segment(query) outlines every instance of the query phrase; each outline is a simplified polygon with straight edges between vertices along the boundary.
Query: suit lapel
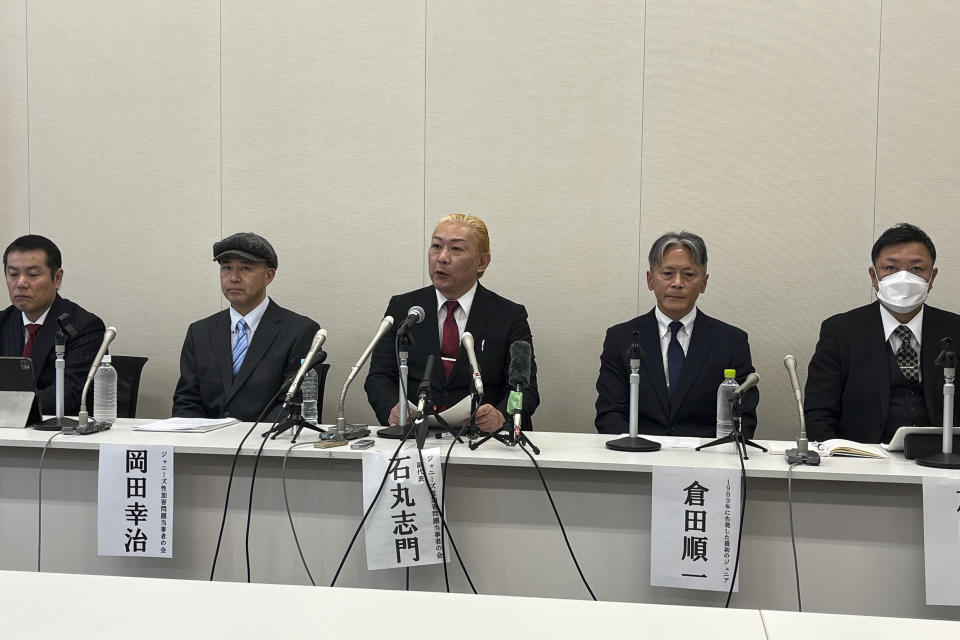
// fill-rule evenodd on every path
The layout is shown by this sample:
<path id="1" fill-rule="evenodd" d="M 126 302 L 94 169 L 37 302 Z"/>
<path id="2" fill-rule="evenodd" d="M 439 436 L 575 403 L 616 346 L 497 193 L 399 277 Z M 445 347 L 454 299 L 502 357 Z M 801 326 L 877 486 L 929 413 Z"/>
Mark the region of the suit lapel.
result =
<path id="1" fill-rule="evenodd" d="M 640 342 L 644 352 L 643 363 L 652 384 L 654 391 L 663 411 L 664 416 L 670 416 L 670 404 L 667 392 L 665 373 L 663 366 L 662 353 L 660 342 L 659 330 L 655 314 L 651 311 L 639 318 L 636 327 L 640 337 Z"/>
<path id="2" fill-rule="evenodd" d="M 278 310 L 278 306 L 271 300 L 260 321 L 254 334 L 240 368 L 227 398 L 227 403 L 229 403 L 236 391 L 240 389 L 260 361 L 265 356 L 278 334 L 282 318 Z M 229 357 L 231 361 L 230 367 L 232 372 L 232 349 Z"/>
<path id="3" fill-rule="evenodd" d="M 676 390 L 671 401 L 670 421 L 672 423 L 680 406 L 700 372 L 713 345 L 715 339 L 714 330 L 714 320 L 705 314 L 698 311 L 694 324 L 690 342 Z"/>
<path id="4" fill-rule="evenodd" d="M 890 346 L 884 338 L 883 324 L 880 315 L 879 302 L 877 302 L 868 309 L 864 319 L 865 341 L 866 347 L 870 353 L 870 360 L 880 394 L 881 424 L 885 424 L 887 417 L 890 401 L 890 391 L 889 358 L 888 353 Z"/>
<path id="5" fill-rule="evenodd" d="M 24 344 L 22 316 L 19 310 L 11 306 L 6 312 L 2 330 L 2 355 L 7 356 L 21 356 Z"/>
<path id="6" fill-rule="evenodd" d="M 443 387 L 444 375 L 441 357 L 441 349 L 439 333 L 437 295 L 433 285 L 423 289 L 424 295 L 419 301 L 425 312 L 425 317 L 424 321 L 427 325 L 421 334 L 427 340 L 426 355 L 434 354 L 435 358 L 433 370 L 431 377 L 432 384 L 439 387 Z M 422 372 L 415 372 L 411 371 L 411 375 L 421 376 Z"/>
<path id="7" fill-rule="evenodd" d="M 922 338 L 920 362 L 925 401 L 928 417 L 932 423 L 942 416 L 937 415 L 938 400 L 943 380 L 935 362 L 940 353 L 940 340 L 943 336 L 940 319 L 930 307 L 925 307 L 922 325 Z"/>
<path id="8" fill-rule="evenodd" d="M 210 327 L 207 338 L 212 349 L 221 378 L 223 389 L 224 398 L 230 397 L 233 385 L 232 364 L 232 339 L 229 308 L 219 313 Z"/>
<path id="9" fill-rule="evenodd" d="M 31 357 L 36 378 L 39 379 L 45 369 L 48 362 L 52 361 L 51 355 L 54 349 L 56 338 L 59 328 L 57 317 L 64 312 L 64 303 L 62 298 L 57 294 L 54 301 L 49 310 L 34 344 Z"/>

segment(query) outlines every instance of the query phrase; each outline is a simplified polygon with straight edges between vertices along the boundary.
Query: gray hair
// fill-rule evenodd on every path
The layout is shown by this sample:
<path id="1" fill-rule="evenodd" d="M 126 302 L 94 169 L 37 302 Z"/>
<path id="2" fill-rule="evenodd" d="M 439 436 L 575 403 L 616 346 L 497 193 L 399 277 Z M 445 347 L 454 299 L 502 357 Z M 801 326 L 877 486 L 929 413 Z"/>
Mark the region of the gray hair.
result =
<path id="1" fill-rule="evenodd" d="M 650 269 L 654 269 L 662 263 L 666 250 L 674 245 L 678 245 L 690 251 L 695 263 L 700 266 L 706 271 L 707 265 L 707 250 L 704 240 L 698 235 L 685 231 L 678 232 L 668 232 L 659 237 L 651 247 L 648 257 Z"/>

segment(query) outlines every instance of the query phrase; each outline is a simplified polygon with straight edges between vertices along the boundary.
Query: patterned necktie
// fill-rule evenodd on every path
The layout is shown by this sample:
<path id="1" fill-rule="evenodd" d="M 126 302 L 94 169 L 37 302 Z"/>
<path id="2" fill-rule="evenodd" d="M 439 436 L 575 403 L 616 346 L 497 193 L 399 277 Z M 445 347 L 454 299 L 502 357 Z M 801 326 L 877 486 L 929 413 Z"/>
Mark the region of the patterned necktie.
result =
<path id="1" fill-rule="evenodd" d="M 685 357 L 684 351 L 678 340 L 677 333 L 684 325 L 679 321 L 672 321 L 669 326 L 671 333 L 671 337 L 667 351 L 667 360 L 670 384 L 669 389 L 669 395 L 672 398 L 678 385 Z"/>
<path id="2" fill-rule="evenodd" d="M 894 333 L 901 341 L 901 345 L 895 355 L 897 364 L 905 378 L 912 384 L 918 383 L 920 379 L 919 364 L 919 358 L 916 351 L 911 344 L 912 332 L 906 325 L 901 324 L 895 329 Z"/>
<path id="3" fill-rule="evenodd" d="M 28 333 L 27 339 L 22 353 L 23 357 L 31 357 L 37 335 L 43 325 L 40 324 L 30 323 L 25 326 Z"/>
<path id="4" fill-rule="evenodd" d="M 240 369 L 248 347 L 248 342 L 246 330 L 248 326 L 242 317 L 237 323 L 236 327 L 237 331 L 237 338 L 233 349 L 232 360 L 233 364 L 232 369 L 234 378 L 236 377 Z"/>
<path id="5" fill-rule="evenodd" d="M 447 314 L 443 324 L 443 335 L 441 348 L 442 354 L 442 361 L 445 377 L 448 380 L 456 361 L 460 342 L 459 330 L 455 316 L 455 312 L 459 305 L 458 301 L 446 301 Z"/>

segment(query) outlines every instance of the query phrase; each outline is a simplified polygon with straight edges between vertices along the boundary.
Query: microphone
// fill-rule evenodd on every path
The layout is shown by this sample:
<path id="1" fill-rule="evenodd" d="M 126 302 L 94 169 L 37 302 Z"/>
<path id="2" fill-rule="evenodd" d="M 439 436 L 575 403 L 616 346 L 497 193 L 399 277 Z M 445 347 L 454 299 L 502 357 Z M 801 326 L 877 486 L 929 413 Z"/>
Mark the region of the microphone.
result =
<path id="1" fill-rule="evenodd" d="M 532 361 L 532 348 L 529 342 L 521 341 L 515 341 L 510 346 L 510 363 L 508 369 L 508 384 L 516 389 L 511 391 L 508 400 L 508 412 L 512 413 L 514 421 L 514 439 L 520 438 L 522 417 L 523 395 L 523 388 L 529 385 Z"/>
<path id="2" fill-rule="evenodd" d="M 315 363 L 317 358 L 318 352 L 325 341 L 327 337 L 327 331 L 321 328 L 316 332 L 309 349 L 287 392 L 284 402 L 285 406 L 291 402 L 305 374 Z"/>
<path id="3" fill-rule="evenodd" d="M 110 345 L 115 339 L 118 331 L 112 326 L 106 329 L 104 333 L 103 341 L 92 362 L 82 392 L 80 400 L 80 409 L 78 413 L 79 431 L 85 433 L 89 417 L 86 408 L 86 398 L 89 387 L 95 375 L 96 370 L 99 366 Z"/>
<path id="4" fill-rule="evenodd" d="M 418 388 L 417 420 L 422 418 L 429 402 L 431 393 L 431 378 L 434 366 L 435 357 L 431 354 L 427 359 L 424 373 Z"/>
<path id="5" fill-rule="evenodd" d="M 644 353 L 642 348 L 639 343 L 639 331 L 633 331 L 633 342 L 627 352 L 628 358 L 630 362 L 629 365 L 631 371 L 638 371 L 641 364 L 641 361 L 644 357 Z"/>
<path id="6" fill-rule="evenodd" d="M 346 427 L 345 418 L 345 399 L 348 388 L 360 370 L 369 358 L 374 348 L 380 340 L 390 329 L 393 326 L 394 320 L 393 316 L 387 316 L 383 317 L 377 332 L 372 340 L 361 355 L 358 361 L 352 368 L 342 388 L 339 400 L 339 405 L 337 423 L 337 429 L 342 430 Z"/>
<path id="7" fill-rule="evenodd" d="M 783 361 L 784 366 L 788 373 L 795 398 L 798 406 L 800 425 L 800 431 L 796 441 L 798 446 L 794 449 L 790 449 L 785 452 L 786 459 L 789 464 L 800 464 L 819 465 L 820 460 L 817 452 L 809 451 L 809 445 L 806 434 L 805 420 L 800 383 L 796 368 L 796 358 L 792 355 L 786 355 Z"/>
<path id="8" fill-rule="evenodd" d="M 477 394 L 482 397 L 484 393 L 482 380 L 476 356 L 475 349 L 474 338 L 470 332 L 464 332 L 461 338 L 461 343 L 466 351 L 470 363 L 473 371 L 473 379 Z"/>
<path id="9" fill-rule="evenodd" d="M 743 383 L 732 392 L 730 400 L 739 399 L 744 393 L 753 388 L 759 383 L 760 378 L 758 374 L 754 372 L 749 374 Z"/>
<path id="10" fill-rule="evenodd" d="M 415 305 L 409 308 L 408 313 L 406 317 L 401 324 L 397 332 L 399 336 L 403 336 L 408 333 L 413 325 L 421 323 L 425 317 L 425 313 L 422 307 Z"/>

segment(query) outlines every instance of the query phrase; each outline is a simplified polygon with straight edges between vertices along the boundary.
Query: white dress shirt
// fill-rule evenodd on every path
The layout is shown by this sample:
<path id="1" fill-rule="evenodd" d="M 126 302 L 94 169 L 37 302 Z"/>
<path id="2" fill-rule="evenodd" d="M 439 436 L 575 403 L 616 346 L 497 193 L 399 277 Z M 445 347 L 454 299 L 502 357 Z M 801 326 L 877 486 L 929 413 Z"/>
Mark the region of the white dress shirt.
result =
<path id="1" fill-rule="evenodd" d="M 655 315 L 657 320 L 663 366 L 668 390 L 669 390 L 670 380 L 667 352 L 671 340 L 672 334 L 669 325 L 674 321 L 659 310 L 659 307 L 655 307 Z M 695 307 L 679 321 L 684 325 L 677 332 L 677 340 L 686 356 L 692 335 L 693 326 L 697 313 L 697 308 Z"/>
<path id="2" fill-rule="evenodd" d="M 471 289 L 458 299 L 459 305 L 454 314 L 454 318 L 457 323 L 459 334 L 462 338 L 478 285 L 476 281 Z M 438 315 L 437 319 L 438 325 L 438 334 L 440 338 L 440 343 L 443 344 L 443 327 L 447 314 L 446 302 L 449 301 L 439 291 L 434 289 L 437 297 Z"/>
<path id="3" fill-rule="evenodd" d="M 881 302 L 880 306 L 881 316 L 885 338 L 889 345 L 895 355 L 901 346 L 902 341 L 894 332 L 901 324 Z M 924 307 L 921 307 L 919 313 L 906 324 L 912 334 L 910 342 L 919 358 L 922 336 L 922 321 L 924 313 Z M 918 373 L 922 381 L 922 373 L 918 369 Z"/>
<path id="4" fill-rule="evenodd" d="M 270 302 L 269 296 L 266 296 L 262 302 L 245 316 L 243 316 L 231 306 L 230 308 L 231 326 L 231 346 L 235 346 L 238 338 L 237 323 L 242 317 L 247 325 L 246 333 L 248 345 L 252 343 L 253 336 L 266 309 Z"/>

